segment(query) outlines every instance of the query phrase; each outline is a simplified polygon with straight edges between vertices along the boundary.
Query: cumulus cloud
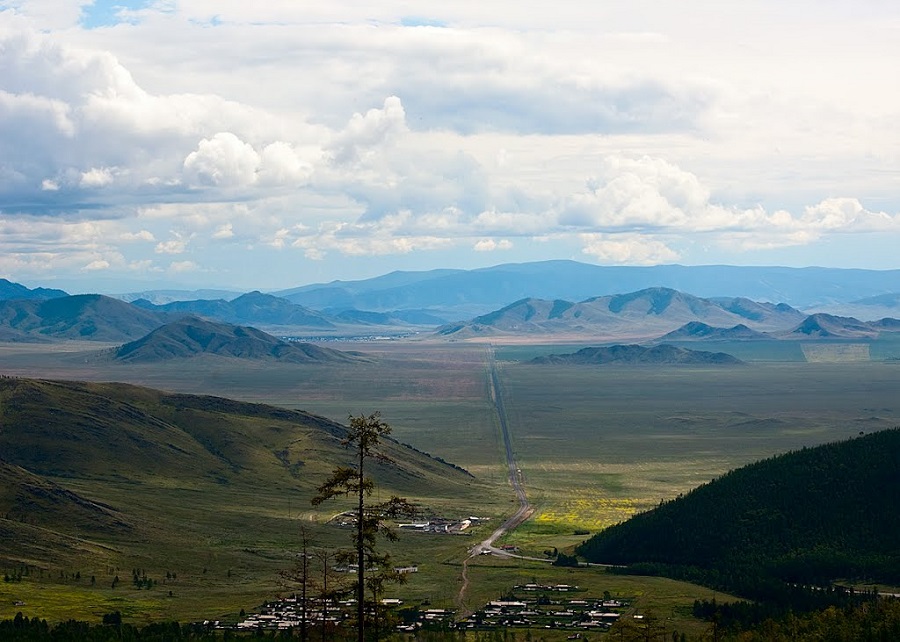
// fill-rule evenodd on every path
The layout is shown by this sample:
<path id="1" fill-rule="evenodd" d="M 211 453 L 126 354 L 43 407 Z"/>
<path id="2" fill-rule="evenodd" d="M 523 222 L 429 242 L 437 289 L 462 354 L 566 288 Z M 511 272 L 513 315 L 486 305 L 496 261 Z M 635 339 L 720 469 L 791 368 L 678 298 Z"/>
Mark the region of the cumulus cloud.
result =
<path id="1" fill-rule="evenodd" d="M 117 58 L 108 52 L 72 46 L 59 34 L 42 33 L 7 11 L 0 11 L 0 122 L 0 198 L 6 205 L 5 209 L 92 217 L 105 208 L 125 216 L 121 206 L 146 201 L 173 202 L 197 200 L 184 190 L 185 186 L 226 199 L 224 192 L 252 188 L 259 184 L 269 188 L 283 186 L 296 187 L 307 182 L 315 163 L 321 161 L 325 130 L 302 121 L 290 121 L 250 106 L 209 94 L 152 94 L 141 87 Z M 85 209 L 85 198 L 90 198 L 90 208 Z"/>
<path id="2" fill-rule="evenodd" d="M 709 190 L 703 186 L 697 177 L 662 159 L 649 157 L 631 158 L 616 156 L 609 156 L 603 159 L 598 175 L 589 180 L 585 190 L 567 197 L 562 206 L 560 221 L 563 225 L 603 228 L 607 230 L 639 228 L 659 228 L 680 227 L 698 230 L 729 223 L 723 210 L 711 207 Z"/>
<path id="3" fill-rule="evenodd" d="M 234 237 L 233 227 L 231 223 L 225 223 L 218 228 L 212 235 L 214 239 L 228 239 Z"/>
<path id="4" fill-rule="evenodd" d="M 106 186 L 114 181 L 113 168 L 91 168 L 90 170 L 81 174 L 79 185 L 85 188 L 98 188 Z"/>
<path id="5" fill-rule="evenodd" d="M 180 235 L 176 234 L 176 237 L 167 241 L 159 242 L 154 249 L 157 254 L 181 254 L 186 251 L 189 240 L 188 238 L 184 238 Z"/>
<path id="6" fill-rule="evenodd" d="M 497 241 L 493 239 L 480 239 L 473 247 L 474 250 L 480 252 L 489 252 L 499 250 L 510 250 L 513 246 L 511 241 L 504 239 Z"/>
<path id="7" fill-rule="evenodd" d="M 291 244 L 295 248 L 302 249 L 306 257 L 315 260 L 321 260 L 331 251 L 350 256 L 381 256 L 401 254 L 407 254 L 414 251 L 425 251 L 452 247 L 458 242 L 455 238 L 436 235 L 404 233 L 401 229 L 405 221 L 409 218 L 407 214 L 384 221 L 363 224 L 333 223 L 324 224 L 314 230 L 303 227 L 298 228 L 292 231 L 295 237 Z"/>
<path id="8" fill-rule="evenodd" d="M 366 155 L 371 154 L 383 145 L 392 143 L 408 131 L 405 110 L 399 98 L 395 96 L 390 96 L 384 100 L 383 108 L 368 110 L 365 114 L 355 113 L 342 132 L 336 136 L 330 148 L 337 163 L 344 163 L 365 160 Z"/>
<path id="9" fill-rule="evenodd" d="M 403 21 L 407 7 L 394 3 L 376 8 L 225 3 L 150 4 L 113 28 L 84 30 L 70 7 L 60 23 L 35 0 L 14 0 L 0 16 L 0 264 L 38 273 L 40 262 L 70 270 L 143 271 L 206 270 L 211 252 L 268 246 L 322 261 L 335 255 L 380 257 L 455 248 L 467 253 L 526 249 L 535 239 L 551 239 L 600 262 L 633 263 L 705 260 L 693 250 L 726 248 L 719 256 L 807 244 L 844 234 L 898 234 L 900 210 L 891 178 L 898 170 L 900 90 L 889 83 L 870 83 L 857 72 L 861 61 L 887 70 L 897 51 L 896 37 L 869 31 L 857 49 L 880 55 L 816 64 L 843 78 L 845 95 L 867 96 L 867 100 L 846 101 L 813 74 L 781 74 L 781 65 L 803 67 L 817 56 L 781 57 L 778 69 L 756 56 L 736 57 L 732 39 L 662 7 L 642 16 L 626 8 L 561 7 L 506 16 L 497 6 L 443 5 L 427 20 Z M 827 55 L 821 21 L 801 30 L 779 23 L 766 36 Z M 733 37 L 746 27 L 729 18 Z M 260 275 L 272 273 L 260 259 Z"/>
<path id="10" fill-rule="evenodd" d="M 147 230 L 140 230 L 137 232 L 126 232 L 119 235 L 119 239 L 123 241 L 141 241 L 152 242 L 156 240 L 154 234 Z"/>
<path id="11" fill-rule="evenodd" d="M 286 185 L 294 187 L 298 187 L 307 183 L 313 171 L 314 163 L 319 161 L 320 151 L 316 150 L 309 150 L 310 159 L 305 158 L 287 142 L 277 141 L 266 146 L 260 154 L 260 164 L 257 174 L 260 183 L 268 185 Z"/>
<path id="12" fill-rule="evenodd" d="M 232 132 L 219 132 L 211 139 L 204 139 L 199 142 L 197 150 L 190 153 L 184 160 L 184 171 L 189 184 L 196 186 L 241 187 L 252 185 L 257 179 L 256 174 L 261 162 L 261 158 L 251 145 L 241 140 Z"/>
<path id="13" fill-rule="evenodd" d="M 817 230 L 828 231 L 836 230 L 859 231 L 878 231 L 896 229 L 900 223 L 900 214 L 890 215 L 884 212 L 878 212 L 868 211 L 856 198 L 828 198 L 815 205 L 806 208 L 800 220 L 800 224 Z"/>
<path id="14" fill-rule="evenodd" d="M 200 269 L 199 265 L 192 261 L 179 261 L 170 263 L 169 267 L 169 271 L 175 273 L 194 272 Z"/>
<path id="15" fill-rule="evenodd" d="M 110 267 L 110 263 L 106 260 L 102 259 L 97 259 L 84 266 L 82 269 L 85 271 L 99 271 L 108 269 Z"/>
<path id="16" fill-rule="evenodd" d="M 670 263 L 679 259 L 679 254 L 660 241 L 637 234 L 619 234 L 615 235 L 597 234 L 583 234 L 579 236 L 583 244 L 582 253 L 590 256 L 603 263 L 627 265 L 650 265 Z"/>

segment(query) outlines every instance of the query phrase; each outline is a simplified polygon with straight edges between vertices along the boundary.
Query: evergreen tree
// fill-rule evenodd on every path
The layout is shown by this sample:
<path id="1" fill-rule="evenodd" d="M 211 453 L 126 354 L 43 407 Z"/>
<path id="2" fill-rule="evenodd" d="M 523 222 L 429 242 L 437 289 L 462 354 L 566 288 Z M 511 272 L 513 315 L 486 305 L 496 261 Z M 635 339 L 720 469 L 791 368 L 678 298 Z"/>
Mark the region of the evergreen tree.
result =
<path id="1" fill-rule="evenodd" d="M 394 496 L 382 503 L 373 503 L 368 499 L 374 491 L 375 483 L 367 473 L 366 465 L 372 458 L 383 461 L 390 461 L 378 449 L 381 438 L 390 435 L 391 427 L 382 420 L 379 411 L 369 415 L 350 416 L 350 426 L 347 435 L 341 443 L 354 451 L 354 465 L 336 467 L 330 476 L 318 489 L 318 494 L 312 500 L 312 505 L 317 506 L 330 499 L 340 496 L 353 496 L 356 504 L 354 511 L 355 526 L 352 536 L 353 551 L 357 566 L 356 590 L 358 641 L 365 642 L 366 588 L 374 592 L 372 611 L 377 614 L 377 597 L 385 581 L 403 581 L 403 577 L 391 570 L 389 555 L 379 553 L 376 548 L 377 540 L 379 535 L 390 541 L 395 541 L 398 537 L 386 524 L 385 519 L 415 514 L 415 508 L 404 499 Z M 368 569 L 379 568 L 377 573 L 367 576 Z"/>

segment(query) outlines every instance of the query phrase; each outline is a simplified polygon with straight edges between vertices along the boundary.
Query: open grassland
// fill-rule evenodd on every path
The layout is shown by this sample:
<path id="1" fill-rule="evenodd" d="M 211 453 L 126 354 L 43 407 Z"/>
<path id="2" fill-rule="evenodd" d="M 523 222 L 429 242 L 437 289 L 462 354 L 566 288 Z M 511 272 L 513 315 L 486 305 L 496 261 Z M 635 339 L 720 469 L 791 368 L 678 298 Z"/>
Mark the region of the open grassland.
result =
<path id="1" fill-rule="evenodd" d="M 76 533 L 66 536 L 54 534 L 47 548 L 29 548 L 19 557 L 31 566 L 20 582 L 0 582 L 0 618 L 13 617 L 16 612 L 56 620 L 72 618 L 95 620 L 104 614 L 118 609 L 131 621 L 219 619 L 237 620 L 239 610 L 253 611 L 261 602 L 297 589 L 280 577 L 280 572 L 294 567 L 303 528 L 315 548 L 348 549 L 351 531 L 326 522 L 336 513 L 351 507 L 351 501 L 336 502 L 313 511 L 306 493 L 297 489 L 277 488 L 233 489 L 209 487 L 188 489 L 78 480 L 67 485 L 77 493 L 112 506 L 128 506 L 133 532 L 108 537 Z M 474 541 L 484 538 L 507 506 L 501 501 L 494 503 L 482 497 L 444 497 L 410 495 L 410 499 L 448 516 L 494 515 L 490 521 L 461 536 L 402 532 L 399 542 L 383 545 L 399 566 L 417 565 L 418 572 L 409 576 L 409 583 L 399 589 L 405 599 L 427 599 L 446 608 L 455 605 L 459 564 Z M 27 524 L 16 524 L 8 537 L 41 539 L 51 535 Z M 0 561 L 0 574 L 14 575 L 23 571 L 21 562 Z M 152 589 L 138 588 L 133 584 L 133 568 L 154 581 Z M 6 547 L 5 557 L 20 547 Z"/>
<path id="2" fill-rule="evenodd" d="M 804 363 L 800 344 L 791 342 L 792 358 L 734 368 L 535 366 L 514 362 L 542 354 L 573 351 L 582 346 L 511 346 L 499 348 L 500 382 L 515 450 L 536 515 L 505 539 L 540 557 L 548 547 L 571 548 L 595 530 L 688 490 L 731 468 L 780 452 L 900 424 L 900 365 L 895 362 Z M 468 492 L 441 494 L 439 483 L 419 492 L 410 487 L 409 498 L 446 516 L 488 515 L 492 520 L 461 537 L 403 533 L 400 542 L 389 546 L 398 564 L 417 564 L 420 571 L 390 594 L 411 601 L 427 598 L 434 607 L 455 608 L 462 562 L 470 548 L 517 508 L 506 475 L 496 413 L 490 397 L 488 346 L 466 343 L 386 342 L 331 346 L 362 351 L 375 357 L 370 363 L 338 365 L 252 363 L 221 359 L 126 365 L 109 363 L 86 351 L 34 346 L 0 346 L 0 373 L 48 378 L 130 382 L 183 393 L 210 394 L 301 409 L 345 422 L 347 415 L 381 410 L 396 439 L 470 470 L 480 481 Z M 114 506 L 129 506 L 139 527 L 134 536 L 100 540 L 77 532 L 22 553 L 33 560 L 52 558 L 43 577 L 32 574 L 19 583 L 0 583 L 0 618 L 17 612 L 55 619 L 95 617 L 119 609 L 132 621 L 230 619 L 287 589 L 277 573 L 294 563 L 301 526 L 305 526 L 318 546 L 347 546 L 348 531 L 324 523 L 345 506 L 334 503 L 312 510 L 309 489 L 320 479 L 265 480 L 251 487 L 213 481 L 189 487 L 157 475 L 142 485 L 83 479 L 57 480 L 77 493 Z M 669 580 L 608 575 L 597 569 L 562 570 L 545 564 L 477 557 L 470 566 L 470 608 L 530 580 L 575 583 L 624 596 L 637 596 L 639 608 L 682 623 L 678 630 L 699 631 L 684 611 L 696 598 L 709 597 L 707 590 Z M 24 544 L 43 539 L 35 527 L 24 522 L 3 536 Z M 158 584 L 149 591 L 132 586 L 132 568 L 144 569 Z M 893 347 L 872 344 L 870 358 L 892 354 Z M 310 460 L 306 475 L 323 474 Z M 136 458 L 132 465 L 151 469 L 152 464 Z"/>
<path id="3" fill-rule="evenodd" d="M 729 469 L 785 451 L 839 439 L 900 424 L 900 369 L 894 363 L 846 363 L 830 364 L 756 364 L 731 368 L 618 366 L 608 367 L 503 364 L 501 380 L 513 434 L 514 447 L 526 480 L 530 498 L 539 507 L 536 516 L 513 536 L 513 542 L 540 547 L 580 529 L 596 530 L 688 490 Z"/>

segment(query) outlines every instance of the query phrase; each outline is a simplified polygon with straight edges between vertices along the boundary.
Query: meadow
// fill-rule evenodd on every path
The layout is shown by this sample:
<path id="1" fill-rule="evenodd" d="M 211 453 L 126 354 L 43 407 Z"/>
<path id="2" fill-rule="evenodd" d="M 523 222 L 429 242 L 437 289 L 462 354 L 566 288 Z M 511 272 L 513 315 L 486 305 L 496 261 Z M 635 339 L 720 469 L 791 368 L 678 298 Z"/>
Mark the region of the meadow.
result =
<path id="1" fill-rule="evenodd" d="M 757 360 L 740 367 L 534 366 L 524 362 L 538 354 L 573 351 L 582 346 L 517 346 L 496 346 L 501 387 L 515 451 L 536 515 L 504 540 L 540 557 L 547 548 L 569 549 L 595 531 L 688 490 L 736 466 L 781 452 L 900 424 L 900 363 L 889 361 L 803 362 L 794 357 L 774 361 L 770 347 Z M 418 564 L 420 571 L 391 593 L 408 600 L 427 600 L 435 607 L 455 608 L 462 562 L 470 548 L 515 509 L 489 385 L 491 347 L 485 344 L 390 341 L 330 346 L 367 352 L 374 360 L 352 366 L 277 364 L 198 359 L 189 362 L 121 365 L 97 358 L 85 345 L 51 349 L 32 346 L 0 346 L 0 373 L 20 376 L 126 382 L 186 393 L 210 394 L 301 409 L 343 422 L 350 415 L 380 410 L 398 440 L 465 468 L 481 480 L 477 489 L 463 498 L 432 493 L 411 498 L 447 515 L 483 515 L 493 519 L 462 537 L 407 534 L 390 547 L 399 563 Z M 134 541 L 96 542 L 79 535 L 34 553 L 56 556 L 46 575 L 0 585 L 0 619 L 21 610 L 53 619 L 94 618 L 115 609 L 137 622 L 159 619 L 235 619 L 240 609 L 251 610 L 267 598 L 286 591 L 278 572 L 292 565 L 301 525 L 310 527 L 318 545 L 344 546 L 348 533 L 323 523 L 339 506 L 313 511 L 306 495 L 283 488 L 225 491 L 214 484 L 200 489 L 160 487 L 136 496 L 133 486 L 70 479 L 68 488 L 115 505 L 130 502 L 152 536 Z M 686 608 L 707 589 L 656 579 L 612 576 L 597 568 L 568 570 L 540 564 L 479 558 L 470 566 L 469 606 L 496 597 L 512 585 L 530 577 L 589 585 L 640 596 L 640 604 L 693 627 Z M 131 587 L 132 569 L 138 567 L 160 583 L 151 591 Z M 874 345 L 869 355 L 892 353 Z M 122 584 L 110 587 L 115 574 Z"/>

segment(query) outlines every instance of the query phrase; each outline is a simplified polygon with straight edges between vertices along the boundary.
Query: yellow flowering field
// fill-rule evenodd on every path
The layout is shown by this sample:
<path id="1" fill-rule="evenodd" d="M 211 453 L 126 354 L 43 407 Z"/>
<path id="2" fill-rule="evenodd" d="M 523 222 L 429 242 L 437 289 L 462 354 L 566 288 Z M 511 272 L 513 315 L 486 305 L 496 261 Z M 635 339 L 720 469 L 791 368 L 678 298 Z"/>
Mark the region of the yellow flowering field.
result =
<path id="1" fill-rule="evenodd" d="M 535 518 L 538 523 L 547 523 L 562 526 L 587 529 L 593 532 L 622 521 L 629 517 L 639 510 L 638 504 L 632 498 L 618 498 L 589 493 L 561 501 L 557 501 L 554 505 L 541 510 Z"/>

